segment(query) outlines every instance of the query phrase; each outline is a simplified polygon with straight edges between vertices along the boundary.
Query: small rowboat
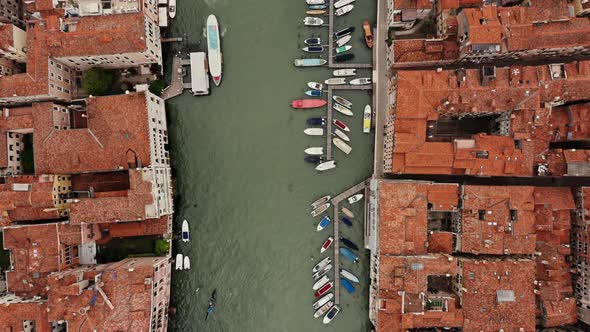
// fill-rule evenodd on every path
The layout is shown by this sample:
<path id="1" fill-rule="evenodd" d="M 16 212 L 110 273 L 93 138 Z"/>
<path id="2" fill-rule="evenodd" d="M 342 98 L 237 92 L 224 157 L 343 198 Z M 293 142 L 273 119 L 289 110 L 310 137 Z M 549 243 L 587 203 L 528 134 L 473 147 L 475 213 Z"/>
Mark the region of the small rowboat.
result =
<path id="1" fill-rule="evenodd" d="M 308 38 L 304 40 L 304 42 L 306 45 L 313 46 L 317 46 L 321 45 L 321 38 L 317 37 L 312 37 L 314 38 Z"/>
<path id="2" fill-rule="evenodd" d="M 322 306 L 326 303 L 330 301 L 334 296 L 334 294 L 332 293 L 330 293 L 321 298 L 313 304 L 313 309 L 316 310 Z"/>
<path id="3" fill-rule="evenodd" d="M 344 62 L 355 59 L 355 55 L 351 53 L 347 53 L 345 54 L 341 54 L 334 56 L 334 61 L 338 63 Z"/>
<path id="4" fill-rule="evenodd" d="M 358 251 L 359 249 L 357 245 L 349 239 L 342 237 L 340 239 L 344 245 L 350 248 L 351 249 L 356 250 Z"/>
<path id="5" fill-rule="evenodd" d="M 315 167 L 317 168 L 314 168 L 318 171 L 324 171 L 332 169 L 336 167 L 336 163 L 334 160 L 330 160 L 322 163 Z"/>
<path id="6" fill-rule="evenodd" d="M 358 263 L 359 259 L 358 256 L 353 253 L 350 249 L 346 248 L 340 248 L 340 254 L 350 261 L 354 263 Z"/>
<path id="7" fill-rule="evenodd" d="M 331 263 L 331 259 L 330 257 L 326 257 L 316 264 L 312 270 L 312 272 L 317 272 L 322 269 L 326 266 Z"/>
<path id="8" fill-rule="evenodd" d="M 360 282 L 358 278 L 352 273 L 344 269 L 340 269 L 340 275 L 352 282 L 357 283 L 359 283 Z"/>
<path id="9" fill-rule="evenodd" d="M 373 37 L 372 29 L 369 22 L 368 21 L 364 21 L 363 23 L 363 27 L 365 39 L 366 44 L 368 48 L 372 48 L 374 40 Z"/>
<path id="10" fill-rule="evenodd" d="M 319 289 L 323 286 L 330 281 L 329 277 L 325 275 L 325 276 L 316 281 L 312 287 L 314 291 L 318 290 Z"/>
<path id="11" fill-rule="evenodd" d="M 323 88 L 323 84 L 316 82 L 308 82 L 307 85 L 310 88 L 316 90 L 322 90 Z"/>
<path id="12" fill-rule="evenodd" d="M 335 8 L 340 8 L 350 4 L 354 2 L 356 0 L 338 0 L 334 5 Z"/>
<path id="13" fill-rule="evenodd" d="M 334 103 L 333 105 L 333 109 L 345 115 L 349 116 L 353 116 L 353 112 L 349 109 L 342 105 L 338 103 Z"/>
<path id="14" fill-rule="evenodd" d="M 333 34 L 334 38 L 338 39 L 351 34 L 351 33 L 355 31 L 355 27 L 353 26 L 343 29 L 338 31 Z"/>
<path id="15" fill-rule="evenodd" d="M 312 277 L 315 281 L 316 280 L 323 276 L 329 271 L 331 270 L 333 266 L 331 264 L 327 264 L 321 269 L 313 274 Z"/>
<path id="16" fill-rule="evenodd" d="M 339 69 L 333 71 L 333 75 L 338 77 L 339 76 L 352 76 L 356 75 L 356 69 Z"/>
<path id="17" fill-rule="evenodd" d="M 321 248 L 320 253 L 322 253 L 328 249 L 331 245 L 333 243 L 334 239 L 331 235 L 323 244 Z"/>
<path id="18" fill-rule="evenodd" d="M 329 217 L 328 216 L 324 216 L 320 222 L 319 222 L 317 226 L 316 231 L 320 231 L 324 229 L 329 225 L 331 221 Z"/>
<path id="19" fill-rule="evenodd" d="M 306 13 L 308 15 L 321 15 L 326 14 L 327 11 L 322 9 L 316 9 L 312 10 L 307 10 Z"/>
<path id="20" fill-rule="evenodd" d="M 341 221 L 345 224 L 350 227 L 354 226 L 353 225 L 352 221 L 346 217 L 342 216 L 344 217 L 341 217 Z"/>
<path id="21" fill-rule="evenodd" d="M 307 46 L 301 49 L 305 52 L 310 53 L 321 53 L 324 51 L 324 47 L 320 45 L 318 46 Z"/>
<path id="22" fill-rule="evenodd" d="M 339 47 L 346 45 L 351 39 L 351 35 L 346 35 L 348 36 L 345 36 L 336 40 L 336 45 Z M 336 74 L 335 76 L 337 76 Z"/>
<path id="23" fill-rule="evenodd" d="M 323 155 L 323 147 L 311 147 L 304 150 L 304 153 L 308 155 Z"/>
<path id="24" fill-rule="evenodd" d="M 334 282 L 332 281 L 328 283 L 324 285 L 324 286 L 314 293 L 314 295 L 317 299 L 318 298 L 322 296 L 330 291 L 334 285 Z"/>
<path id="25" fill-rule="evenodd" d="M 318 216 L 325 212 L 331 205 L 331 203 L 325 203 L 315 208 L 311 213 L 311 215 L 314 217 Z"/>
<path id="26" fill-rule="evenodd" d="M 317 310 L 314 314 L 314 318 L 318 318 L 325 314 L 329 310 L 333 307 L 334 303 L 333 301 L 329 301 L 326 303 Z"/>
<path id="27" fill-rule="evenodd" d="M 359 201 L 363 198 L 363 194 L 357 194 L 348 198 L 348 200 L 349 204 L 353 204 Z"/>
<path id="28" fill-rule="evenodd" d="M 371 111 L 371 107 L 370 105 L 366 105 L 363 115 L 363 133 L 370 133 L 371 125 L 371 119 L 372 115 Z"/>
<path id="29" fill-rule="evenodd" d="M 183 268 L 183 255 L 179 253 L 179 254 L 176 255 L 175 264 L 175 269 L 178 270 L 182 270 Z"/>
<path id="30" fill-rule="evenodd" d="M 308 58 L 304 59 L 295 59 L 294 62 L 294 66 L 299 67 L 312 67 L 325 65 L 327 62 L 327 60 L 319 58 Z"/>
<path id="31" fill-rule="evenodd" d="M 305 134 L 311 136 L 323 136 L 324 134 L 324 129 L 322 128 L 308 128 L 304 130 L 304 132 Z"/>
<path id="32" fill-rule="evenodd" d="M 352 49 L 352 46 L 350 45 L 344 45 L 337 48 L 336 49 L 336 54 L 341 54 L 346 52 L 351 49 Z"/>
<path id="33" fill-rule="evenodd" d="M 184 242 L 188 242 L 190 239 L 189 227 L 188 222 L 187 220 L 183 220 L 182 227 L 182 241 Z"/>
<path id="34" fill-rule="evenodd" d="M 344 141 L 346 142 L 350 142 L 350 138 L 343 132 L 339 129 L 335 129 L 334 132 L 334 134 Z"/>
<path id="35" fill-rule="evenodd" d="M 354 214 L 348 209 L 344 207 L 343 206 L 342 211 L 347 217 L 348 217 L 352 219 L 353 217 L 354 219 Z"/>
<path id="36" fill-rule="evenodd" d="M 312 4 L 307 7 L 311 10 L 316 10 L 327 9 L 328 7 L 328 5 L 326 4 Z"/>
<path id="37" fill-rule="evenodd" d="M 310 99 L 301 99 L 293 100 L 290 105 L 294 108 L 299 109 L 316 108 L 325 106 L 327 104 L 326 100 L 317 98 L 315 98 Z"/>
<path id="38" fill-rule="evenodd" d="M 314 209 L 328 202 L 331 198 L 331 196 L 330 195 L 326 195 L 321 197 L 312 203 L 311 204 L 312 208 Z"/>
<path id="39" fill-rule="evenodd" d="M 333 121 L 334 125 L 341 129 L 342 130 L 346 132 L 349 132 L 350 130 L 348 126 L 343 122 L 337 119 L 334 119 Z"/>
<path id="40" fill-rule="evenodd" d="M 348 155 L 351 152 L 352 148 L 342 140 L 339 138 L 333 138 L 332 140 L 335 146 L 337 147 L 343 152 Z"/>
<path id="41" fill-rule="evenodd" d="M 303 21 L 304 25 L 309 26 L 321 26 L 323 23 L 324 25 L 324 20 L 320 18 L 316 17 L 312 17 L 308 16 L 309 17 L 305 17 Z"/>
<path id="42" fill-rule="evenodd" d="M 333 96 L 333 100 L 342 105 L 348 108 L 350 108 L 352 107 L 352 103 L 346 99 L 342 97 L 335 95 Z"/>
<path id="43" fill-rule="evenodd" d="M 190 270 L 190 258 L 188 256 L 184 256 L 183 267 L 184 270 Z"/>
<path id="44" fill-rule="evenodd" d="M 326 79 L 324 83 L 327 85 L 339 85 L 346 84 L 346 78 L 341 77 L 338 77 L 334 78 Z"/>
<path id="45" fill-rule="evenodd" d="M 353 5 L 346 5 L 344 6 L 339 8 L 334 12 L 335 16 L 341 16 L 346 14 L 350 12 L 351 12 L 354 7 Z"/>
<path id="46" fill-rule="evenodd" d="M 355 287 L 351 284 L 349 280 L 342 278 L 341 281 L 342 286 L 349 292 L 347 293 L 353 293 L 355 291 Z"/>
<path id="47" fill-rule="evenodd" d="M 309 90 L 304 93 L 307 95 L 313 97 L 321 97 L 323 92 L 322 90 Z"/>
<path id="48" fill-rule="evenodd" d="M 323 320 L 323 324 L 329 324 L 336 316 L 340 311 L 341 309 L 336 305 L 332 307 L 324 317 Z"/>
<path id="49" fill-rule="evenodd" d="M 372 82 L 371 78 L 358 78 L 350 81 L 349 84 L 354 85 L 362 85 L 371 84 Z"/>

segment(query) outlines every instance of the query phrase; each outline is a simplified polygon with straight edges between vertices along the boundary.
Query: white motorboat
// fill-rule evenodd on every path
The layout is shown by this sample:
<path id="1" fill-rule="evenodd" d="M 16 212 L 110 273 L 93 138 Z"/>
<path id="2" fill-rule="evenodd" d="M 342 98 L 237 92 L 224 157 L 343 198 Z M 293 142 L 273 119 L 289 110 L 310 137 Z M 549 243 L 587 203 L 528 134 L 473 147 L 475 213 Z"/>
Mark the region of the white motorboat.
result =
<path id="1" fill-rule="evenodd" d="M 334 134 L 344 141 L 346 142 L 350 142 L 350 138 L 343 132 L 339 129 L 335 129 L 334 132 Z"/>
<path id="2" fill-rule="evenodd" d="M 339 69 L 333 71 L 333 75 L 338 77 L 341 76 L 355 76 L 356 74 L 356 69 Z M 349 40 L 351 39 L 349 38 L 343 45 Z M 344 37 L 340 39 L 344 39 L 345 37 Z M 351 36 L 346 36 L 346 37 L 350 37 Z M 342 46 L 342 45 L 338 45 L 338 46 Z"/>
<path id="3" fill-rule="evenodd" d="M 333 119 L 333 122 L 335 126 L 346 132 L 350 132 L 350 128 L 343 122 L 337 119 Z"/>
<path id="4" fill-rule="evenodd" d="M 185 270 L 189 270 L 190 268 L 190 258 L 188 256 L 184 256 L 183 269 Z"/>
<path id="5" fill-rule="evenodd" d="M 335 146 L 337 147 L 343 152 L 348 155 L 352 150 L 352 148 L 342 140 L 341 139 L 336 137 L 337 138 L 333 138 L 332 140 Z"/>
<path id="6" fill-rule="evenodd" d="M 174 18 L 176 14 L 176 0 L 169 0 L 168 7 L 168 13 L 170 17 L 170 18 Z"/>
<path id="7" fill-rule="evenodd" d="M 183 220 L 182 227 L 182 241 L 184 242 L 188 242 L 190 239 L 189 228 L 188 221 L 187 220 Z"/>
<path id="8" fill-rule="evenodd" d="M 358 283 L 360 282 L 358 278 L 355 275 L 348 271 L 344 269 L 340 269 L 340 275 L 352 282 Z"/>
<path id="9" fill-rule="evenodd" d="M 313 309 L 316 310 L 322 306 L 326 303 L 333 299 L 334 295 L 333 293 L 328 293 L 328 294 L 324 296 L 317 301 L 313 304 Z"/>
<path id="10" fill-rule="evenodd" d="M 325 258 L 324 258 L 313 267 L 312 272 L 314 272 L 314 273 L 319 271 L 332 262 L 330 257 L 329 256 Z"/>
<path id="11" fill-rule="evenodd" d="M 304 24 L 308 26 L 321 26 L 323 23 L 324 25 L 324 20 L 318 17 L 305 17 L 303 21 Z"/>
<path id="12" fill-rule="evenodd" d="M 363 198 L 364 195 L 362 194 L 357 194 L 348 198 L 348 200 L 349 204 L 353 204 L 359 201 Z"/>
<path id="13" fill-rule="evenodd" d="M 363 117 L 363 133 L 370 133 L 371 125 L 372 112 L 371 111 L 371 106 L 367 104 L 364 110 Z"/>
<path id="14" fill-rule="evenodd" d="M 324 276 L 316 281 L 312 287 L 314 291 L 317 290 L 323 286 L 330 281 L 329 277 L 326 275 L 324 275 Z"/>
<path id="15" fill-rule="evenodd" d="M 318 271 L 313 274 L 312 277 L 315 280 L 319 279 L 321 277 L 331 270 L 333 266 L 330 264 L 329 264 L 325 266 L 325 267 Z"/>
<path id="16" fill-rule="evenodd" d="M 346 14 L 350 12 L 351 12 L 354 7 L 353 5 L 349 4 L 350 5 L 346 5 L 339 8 L 334 12 L 335 16 L 341 16 Z"/>
<path id="17" fill-rule="evenodd" d="M 324 195 L 326 196 L 321 197 L 312 203 L 311 204 L 312 208 L 314 209 L 328 202 L 331 198 L 331 196 L 329 195 Z"/>
<path id="18" fill-rule="evenodd" d="M 344 207 L 342 209 L 343 215 L 344 213 L 347 217 L 351 218 L 354 218 L 354 214 L 348 209 Z"/>
<path id="19" fill-rule="evenodd" d="M 341 54 L 346 52 L 353 48 L 352 47 L 351 45 L 344 45 L 335 49 L 336 53 L 337 54 Z"/>
<path id="20" fill-rule="evenodd" d="M 314 217 L 318 216 L 325 212 L 331 205 L 331 203 L 325 203 L 315 208 L 311 213 L 311 215 Z"/>
<path id="21" fill-rule="evenodd" d="M 340 77 L 336 77 L 334 78 L 326 79 L 324 83 L 327 85 L 339 85 L 346 84 L 346 78 Z"/>
<path id="22" fill-rule="evenodd" d="M 354 2 L 356 0 L 340 0 L 333 4 L 335 8 L 340 8 L 350 4 Z"/>
<path id="23" fill-rule="evenodd" d="M 329 324 L 336 316 L 340 311 L 342 309 L 336 305 L 332 307 L 324 317 L 323 320 L 323 324 Z"/>
<path id="24" fill-rule="evenodd" d="M 336 95 L 334 95 L 333 98 L 333 100 L 342 105 L 348 108 L 351 108 L 353 103 L 344 98 Z"/>
<path id="25" fill-rule="evenodd" d="M 305 134 L 311 136 L 322 136 L 324 133 L 324 129 L 322 128 L 308 128 L 304 130 L 304 132 Z"/>
<path id="26" fill-rule="evenodd" d="M 311 147 L 304 150 L 304 153 L 310 155 L 323 155 L 323 147 Z"/>
<path id="27" fill-rule="evenodd" d="M 351 39 L 351 35 L 347 35 L 343 37 L 336 40 L 336 43 L 338 47 L 340 47 L 346 45 Z M 333 75 L 336 76 L 345 76 L 343 75 Z"/>
<path id="28" fill-rule="evenodd" d="M 334 103 L 333 106 L 334 109 L 339 112 L 345 115 L 349 116 L 353 116 L 353 112 L 349 109 L 342 105 L 338 103 Z"/>
<path id="29" fill-rule="evenodd" d="M 318 318 L 325 314 L 325 313 L 333 307 L 334 303 L 333 301 L 329 301 L 319 308 L 314 314 L 314 318 Z M 332 294 L 331 292 L 330 294 Z"/>
<path id="30" fill-rule="evenodd" d="M 322 246 L 320 250 L 320 253 L 322 253 L 326 251 L 332 244 L 334 240 L 335 239 L 331 236 L 329 236 L 325 241 Z"/>
<path id="31" fill-rule="evenodd" d="M 322 163 L 315 167 L 317 168 L 314 168 L 318 171 L 324 171 L 332 169 L 336 167 L 336 163 L 334 160 L 330 160 Z"/>
<path id="32" fill-rule="evenodd" d="M 306 3 L 309 5 L 318 5 L 325 4 L 325 0 L 306 0 Z"/>
<path id="33" fill-rule="evenodd" d="M 316 82 L 308 82 L 307 85 L 310 88 L 314 90 L 323 90 L 323 84 Z"/>
<path id="34" fill-rule="evenodd" d="M 371 78 L 358 78 L 350 81 L 349 84 L 354 85 L 362 85 L 371 84 L 372 82 Z"/>
<path id="35" fill-rule="evenodd" d="M 175 264 L 175 269 L 178 270 L 182 270 L 183 268 L 183 255 L 179 253 L 179 254 L 176 255 Z"/>
<path id="36" fill-rule="evenodd" d="M 220 38 L 220 34 L 219 25 L 217 19 L 215 15 L 209 15 L 207 19 L 206 34 L 207 38 L 208 52 L 208 59 L 209 71 L 213 79 L 215 85 L 218 86 L 220 85 L 222 76 L 222 58 Z"/>

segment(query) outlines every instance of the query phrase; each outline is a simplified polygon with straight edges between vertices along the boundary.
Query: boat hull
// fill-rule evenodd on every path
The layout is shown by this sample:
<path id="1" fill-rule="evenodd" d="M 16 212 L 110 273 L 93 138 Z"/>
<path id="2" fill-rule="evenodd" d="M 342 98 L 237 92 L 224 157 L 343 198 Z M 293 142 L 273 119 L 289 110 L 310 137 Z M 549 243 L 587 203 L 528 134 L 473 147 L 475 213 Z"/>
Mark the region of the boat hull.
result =
<path id="1" fill-rule="evenodd" d="M 215 85 L 218 86 L 221 84 L 222 74 L 222 66 L 220 36 L 219 25 L 217 19 L 214 15 L 210 15 L 207 19 L 207 29 L 206 27 L 207 34 L 208 56 L 209 71 L 213 80 Z"/>
<path id="2" fill-rule="evenodd" d="M 344 141 L 346 142 L 350 142 L 350 138 L 343 132 L 339 129 L 335 129 L 334 132 L 334 134 Z"/>
<path id="3" fill-rule="evenodd" d="M 348 108 L 351 108 L 353 103 L 344 98 L 336 95 L 334 95 L 333 98 L 333 100 L 342 105 Z"/>
<path id="4" fill-rule="evenodd" d="M 304 153 L 308 155 L 322 155 L 323 153 L 323 147 L 311 147 L 304 150 Z"/>
<path id="5" fill-rule="evenodd" d="M 371 126 L 371 122 L 372 114 L 370 105 L 366 105 L 363 115 L 363 133 L 370 133 Z"/>
<path id="6" fill-rule="evenodd" d="M 332 244 L 334 239 L 331 235 L 323 244 L 320 250 L 320 253 L 322 253 L 326 251 Z"/>
<path id="7" fill-rule="evenodd" d="M 339 112 L 344 115 L 352 117 L 353 116 L 353 112 L 349 109 L 344 106 L 337 103 L 336 103 L 334 104 L 333 105 L 333 109 Z"/>
<path id="8" fill-rule="evenodd" d="M 327 104 L 326 100 L 320 99 L 298 99 L 291 102 L 291 106 L 296 109 L 300 109 L 317 108 L 325 106 Z"/>
<path id="9" fill-rule="evenodd" d="M 331 205 L 331 203 L 325 203 L 315 208 L 311 213 L 311 215 L 314 217 L 318 216 L 327 211 L 327 210 Z"/>
<path id="10" fill-rule="evenodd" d="M 312 277 L 315 281 L 316 280 L 320 278 L 326 274 L 331 270 L 333 266 L 331 264 L 327 264 L 326 266 L 317 272 L 312 275 Z"/>
<path id="11" fill-rule="evenodd" d="M 352 149 L 351 147 L 342 140 L 339 138 L 333 138 L 332 141 L 334 145 L 347 155 L 351 153 Z"/>
<path id="12" fill-rule="evenodd" d="M 350 128 L 345 124 L 342 121 L 335 119 L 334 118 L 333 122 L 338 128 L 346 132 L 349 132 L 350 130 Z"/>
<path id="13" fill-rule="evenodd" d="M 350 227 L 354 226 L 353 225 L 352 221 L 346 217 L 341 217 L 341 221 L 345 224 Z"/>
<path id="14" fill-rule="evenodd" d="M 348 200 L 349 204 L 353 204 L 359 201 L 363 198 L 363 194 L 357 194 L 348 198 Z"/>
<path id="15" fill-rule="evenodd" d="M 351 45 L 345 45 L 338 47 L 336 50 L 336 54 L 341 54 L 346 52 L 353 48 L 352 47 Z"/>
<path id="16" fill-rule="evenodd" d="M 342 16 L 350 12 L 351 12 L 354 7 L 353 5 L 346 5 L 337 9 L 334 14 L 336 15 L 334 16 Z"/>
<path id="17" fill-rule="evenodd" d="M 328 301 L 328 302 L 321 306 L 314 314 L 314 318 L 318 318 L 325 314 L 327 312 L 333 307 L 334 303 L 333 301 Z"/>
<path id="18" fill-rule="evenodd" d="M 321 38 L 309 38 L 304 40 L 304 43 L 309 46 L 317 46 L 321 45 Z"/>
<path id="19" fill-rule="evenodd" d="M 324 134 L 324 129 L 322 128 L 308 128 L 304 130 L 304 132 L 305 134 L 311 136 L 323 136 Z"/>
<path id="20" fill-rule="evenodd" d="M 357 276 L 346 270 L 342 269 L 340 271 L 340 275 L 347 279 L 348 280 L 355 283 L 359 283 L 360 281 Z"/>
<path id="21" fill-rule="evenodd" d="M 337 315 L 340 311 L 340 308 L 336 305 L 331 308 L 323 319 L 323 324 L 329 324 Z"/>
<path id="22" fill-rule="evenodd" d="M 346 35 L 348 36 L 345 36 L 336 40 L 336 43 L 338 47 L 344 46 L 347 43 L 351 40 L 351 35 Z M 351 76 L 349 75 L 340 75 L 343 76 Z M 337 76 L 341 76 L 339 75 L 334 75 Z"/>
<path id="23" fill-rule="evenodd" d="M 316 291 L 322 287 L 330 281 L 328 276 L 323 276 L 323 277 L 316 281 L 312 287 L 314 291 Z"/>
<path id="24" fill-rule="evenodd" d="M 373 46 L 374 41 L 373 36 L 372 29 L 369 22 L 368 21 L 364 21 L 363 24 L 364 36 L 367 47 L 371 49 Z"/>
<path id="25" fill-rule="evenodd" d="M 329 217 L 327 216 L 325 216 L 318 224 L 318 225 L 316 229 L 318 232 L 323 230 L 324 229 L 329 225 L 331 221 Z"/>
<path id="26" fill-rule="evenodd" d="M 312 270 L 313 273 L 317 272 L 322 269 L 326 266 L 331 263 L 331 259 L 330 257 L 326 257 L 316 264 Z"/>
<path id="27" fill-rule="evenodd" d="M 333 293 L 328 293 L 328 294 L 324 296 L 315 302 L 312 306 L 314 310 L 316 310 L 321 307 L 328 302 L 333 299 L 334 295 Z"/>
<path id="28" fill-rule="evenodd" d="M 294 62 L 294 66 L 299 67 L 311 67 L 322 66 L 326 64 L 327 60 L 319 58 L 315 59 L 295 59 Z"/>
<path id="29" fill-rule="evenodd" d="M 356 74 L 356 69 L 339 69 L 333 71 L 333 75 L 338 77 L 341 76 L 355 76 Z"/>
<path id="30" fill-rule="evenodd" d="M 183 267 L 184 270 L 189 270 L 190 268 L 190 258 L 188 256 L 184 256 Z"/>
<path id="31" fill-rule="evenodd" d="M 183 256 L 182 254 L 178 254 L 176 255 L 175 264 L 175 269 L 178 270 L 182 270 L 183 268 Z"/>
<path id="32" fill-rule="evenodd" d="M 356 0 L 340 0 L 336 2 L 335 1 L 334 6 L 336 8 L 340 8 L 350 4 L 354 2 Z"/>
<path id="33" fill-rule="evenodd" d="M 354 214 L 348 209 L 343 207 L 342 210 L 342 211 L 346 216 L 350 218 L 354 218 Z"/>
<path id="34" fill-rule="evenodd" d="M 354 293 L 355 291 L 355 287 L 351 284 L 349 280 L 345 279 L 341 279 L 341 285 L 346 289 L 348 293 Z"/>
<path id="35" fill-rule="evenodd" d="M 190 235 L 189 231 L 188 222 L 187 220 L 183 220 L 182 227 L 182 241 L 184 242 L 188 242 L 190 239 Z"/>
<path id="36" fill-rule="evenodd" d="M 314 294 L 315 297 L 318 298 L 322 296 L 330 291 L 334 285 L 334 284 L 333 280 L 325 285 L 317 291 Z"/>
<path id="37" fill-rule="evenodd" d="M 357 250 L 358 251 L 359 249 L 357 245 L 349 239 L 342 237 L 340 239 L 343 244 L 347 247 L 353 250 Z"/>
<path id="38" fill-rule="evenodd" d="M 328 202 L 331 198 L 331 196 L 330 195 L 326 195 L 321 197 L 312 203 L 311 204 L 312 208 L 314 209 Z"/>
<path id="39" fill-rule="evenodd" d="M 339 77 L 341 78 L 332 78 L 325 80 L 324 84 L 325 83 L 327 85 L 339 85 L 346 84 L 346 78 L 345 78 Z"/>
<path id="40" fill-rule="evenodd" d="M 316 168 L 317 171 L 324 171 L 332 169 L 336 167 L 336 162 L 332 160 L 330 161 L 329 161 L 319 164 Z"/>
<path id="41" fill-rule="evenodd" d="M 350 249 L 346 248 L 340 248 L 340 254 L 348 260 L 354 263 L 358 263 L 359 258 L 358 257 L 358 256 L 353 253 Z"/>
<path id="42" fill-rule="evenodd" d="M 359 79 L 354 79 L 349 82 L 350 85 L 365 85 L 370 84 L 372 83 L 371 78 L 357 78 Z"/>

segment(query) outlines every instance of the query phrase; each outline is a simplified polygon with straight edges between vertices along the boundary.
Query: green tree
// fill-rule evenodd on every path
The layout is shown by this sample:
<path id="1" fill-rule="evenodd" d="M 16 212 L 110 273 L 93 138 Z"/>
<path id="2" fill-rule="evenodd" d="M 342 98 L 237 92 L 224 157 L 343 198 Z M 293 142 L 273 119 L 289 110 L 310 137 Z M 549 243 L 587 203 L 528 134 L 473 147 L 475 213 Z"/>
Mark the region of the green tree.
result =
<path id="1" fill-rule="evenodd" d="M 160 96 L 161 95 L 163 90 L 165 87 L 165 82 L 161 80 L 154 80 L 156 81 L 152 81 L 149 86 L 149 91 L 154 94 L 158 96 Z"/>
<path id="2" fill-rule="evenodd" d="M 170 243 L 168 241 L 160 239 L 159 239 L 155 241 L 155 254 L 158 256 L 166 255 L 168 252 L 170 247 Z"/>
<path id="3" fill-rule="evenodd" d="M 117 79 L 116 75 L 113 71 L 109 71 L 99 68 L 94 67 L 84 72 L 82 80 L 82 87 L 89 95 L 98 96 L 105 95 L 109 93 Z"/>

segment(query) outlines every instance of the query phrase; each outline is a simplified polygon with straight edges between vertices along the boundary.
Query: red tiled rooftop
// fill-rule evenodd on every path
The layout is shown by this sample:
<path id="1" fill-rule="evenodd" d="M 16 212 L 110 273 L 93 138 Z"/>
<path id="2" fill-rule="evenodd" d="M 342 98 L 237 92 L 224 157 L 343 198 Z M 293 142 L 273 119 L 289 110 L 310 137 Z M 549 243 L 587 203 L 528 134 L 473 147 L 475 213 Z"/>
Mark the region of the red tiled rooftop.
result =
<path id="1" fill-rule="evenodd" d="M 458 15 L 465 16 L 466 23 L 469 27 L 469 41 L 473 44 L 500 44 L 502 39 L 502 27 L 497 17 L 498 15 L 496 6 L 487 6 L 479 8 L 466 8 Z"/>
<path id="2" fill-rule="evenodd" d="M 48 332 L 52 331 L 50 323 L 47 318 L 46 305 L 45 301 L 36 301 L 32 302 L 14 302 L 7 305 L 0 305 L 0 331 L 23 331 L 23 321 L 27 320 L 36 322 L 34 331 L 39 332 Z"/>
<path id="3" fill-rule="evenodd" d="M 53 181 L 41 181 L 41 178 L 30 176 L 19 176 L 17 177 L 10 177 L 6 179 L 6 183 L 0 185 L 0 226 L 6 226 L 15 221 L 28 221 L 59 218 L 59 212 L 56 210 L 48 210 L 55 208 L 53 197 Z M 14 191 L 12 185 L 29 184 L 31 188 L 30 191 Z"/>
<path id="4" fill-rule="evenodd" d="M 395 9 L 430 9 L 434 6 L 430 0 L 397 0 L 392 2 L 394 2 Z"/>

